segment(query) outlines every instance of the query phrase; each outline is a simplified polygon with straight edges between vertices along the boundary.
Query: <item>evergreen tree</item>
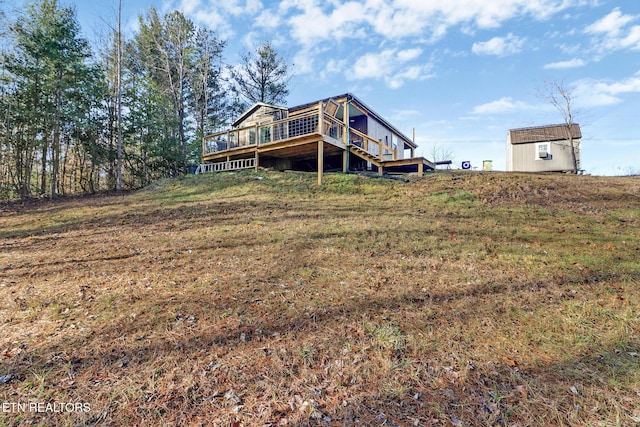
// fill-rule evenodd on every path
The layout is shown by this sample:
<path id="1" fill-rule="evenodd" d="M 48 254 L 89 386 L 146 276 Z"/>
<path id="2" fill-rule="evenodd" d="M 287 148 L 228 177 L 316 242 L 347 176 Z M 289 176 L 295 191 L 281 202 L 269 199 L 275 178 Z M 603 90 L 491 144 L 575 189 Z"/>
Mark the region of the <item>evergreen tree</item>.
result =
<path id="1" fill-rule="evenodd" d="M 41 165 L 41 176 L 40 191 L 54 197 L 61 191 L 61 159 L 63 139 L 67 138 L 67 145 L 71 144 L 71 138 L 76 126 L 87 112 L 74 107 L 81 95 L 91 92 L 90 86 L 100 80 L 95 78 L 97 71 L 87 64 L 90 53 L 87 41 L 79 36 L 80 30 L 73 9 L 60 6 L 56 0 L 39 0 L 29 6 L 25 15 L 19 17 L 13 27 L 14 47 L 5 60 L 9 78 L 14 84 L 16 100 L 23 99 L 23 103 L 16 104 L 16 126 L 22 130 L 20 145 L 15 147 L 19 162 L 15 165 L 20 197 L 28 197 L 31 193 L 30 183 L 35 151 L 40 150 Z M 50 185 L 46 185 L 48 176 Z"/>
<path id="2" fill-rule="evenodd" d="M 271 43 L 267 41 L 253 52 L 246 52 L 242 54 L 240 67 L 230 69 L 235 92 L 243 99 L 251 103 L 262 102 L 270 104 L 285 104 L 289 93 L 288 84 L 293 75 L 289 71 L 290 65 L 276 52 Z"/>
<path id="3" fill-rule="evenodd" d="M 149 69 L 151 76 L 159 87 L 165 88 L 166 95 L 173 105 L 177 133 L 181 155 L 181 166 L 175 170 L 181 170 L 186 173 L 188 160 L 187 155 L 187 99 L 189 92 L 189 75 L 194 66 L 195 60 L 195 50 L 194 41 L 195 27 L 192 21 L 186 19 L 182 13 L 178 11 L 171 12 L 161 19 L 158 14 L 156 8 L 151 8 L 145 19 L 140 18 L 140 32 L 138 39 L 144 58 L 144 65 Z"/>

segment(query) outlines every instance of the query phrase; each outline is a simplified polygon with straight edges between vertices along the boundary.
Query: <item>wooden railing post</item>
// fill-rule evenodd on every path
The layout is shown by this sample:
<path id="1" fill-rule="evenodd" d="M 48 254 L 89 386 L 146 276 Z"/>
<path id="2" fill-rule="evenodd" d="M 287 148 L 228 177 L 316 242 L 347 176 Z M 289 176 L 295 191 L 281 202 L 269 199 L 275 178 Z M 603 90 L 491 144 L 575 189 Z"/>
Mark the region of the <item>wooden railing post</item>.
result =
<path id="1" fill-rule="evenodd" d="M 323 135 L 324 135 L 324 115 L 323 104 L 321 100 L 318 107 L 319 111 L 318 118 L 318 132 Z"/>
<path id="2" fill-rule="evenodd" d="M 343 173 L 347 173 L 349 171 L 349 167 L 350 158 L 349 160 L 350 151 L 349 153 L 350 147 L 349 148 L 350 140 L 350 131 L 349 102 L 348 97 L 344 102 L 343 108 L 344 132 L 343 138 L 345 147 L 345 151 L 343 155 Z"/>

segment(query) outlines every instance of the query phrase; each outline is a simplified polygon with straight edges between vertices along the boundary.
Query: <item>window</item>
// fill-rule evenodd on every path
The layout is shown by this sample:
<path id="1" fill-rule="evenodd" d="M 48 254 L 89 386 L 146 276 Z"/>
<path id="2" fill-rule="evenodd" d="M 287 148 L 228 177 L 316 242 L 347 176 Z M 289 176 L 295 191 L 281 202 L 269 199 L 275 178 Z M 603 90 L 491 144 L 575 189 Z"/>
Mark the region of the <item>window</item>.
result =
<path id="1" fill-rule="evenodd" d="M 259 130 L 260 133 L 259 138 L 259 144 L 262 144 L 271 142 L 271 129 L 270 125 L 265 127 L 261 127 Z"/>
<path id="2" fill-rule="evenodd" d="M 548 142 L 544 142 L 546 143 L 538 143 L 536 144 L 535 155 L 535 159 L 538 160 L 544 160 L 551 159 L 551 155 L 550 148 L 551 144 Z"/>

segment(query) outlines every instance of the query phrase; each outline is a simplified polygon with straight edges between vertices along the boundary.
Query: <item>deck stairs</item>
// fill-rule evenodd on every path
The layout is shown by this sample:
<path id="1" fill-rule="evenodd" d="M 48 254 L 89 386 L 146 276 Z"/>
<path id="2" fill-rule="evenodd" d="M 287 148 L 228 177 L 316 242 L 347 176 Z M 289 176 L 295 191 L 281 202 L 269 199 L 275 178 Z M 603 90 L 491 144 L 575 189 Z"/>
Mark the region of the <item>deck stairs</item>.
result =
<path id="1" fill-rule="evenodd" d="M 359 157 L 377 166 L 381 165 L 380 159 L 375 155 L 370 153 L 358 145 L 350 144 L 349 146 L 350 152 Z"/>

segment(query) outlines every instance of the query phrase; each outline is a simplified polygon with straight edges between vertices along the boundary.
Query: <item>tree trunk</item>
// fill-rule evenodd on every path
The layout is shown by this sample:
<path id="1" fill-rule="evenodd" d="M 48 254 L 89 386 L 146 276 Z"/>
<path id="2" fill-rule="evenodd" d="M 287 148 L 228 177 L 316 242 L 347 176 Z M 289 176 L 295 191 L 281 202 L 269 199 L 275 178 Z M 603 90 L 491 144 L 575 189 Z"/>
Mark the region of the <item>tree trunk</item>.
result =
<path id="1" fill-rule="evenodd" d="M 58 190 L 58 178 L 60 158 L 60 127 L 61 117 L 62 77 L 62 70 L 58 70 L 58 80 L 56 92 L 56 99 L 52 147 L 52 159 L 51 182 L 51 189 L 50 198 L 53 199 L 57 196 Z"/>
<path id="2" fill-rule="evenodd" d="M 179 135 L 181 143 L 182 154 L 182 158 L 183 174 L 187 174 L 188 170 L 187 157 L 187 143 L 184 124 L 185 118 L 185 113 L 184 108 L 180 108 L 179 113 Z"/>
<path id="3" fill-rule="evenodd" d="M 43 135 L 42 146 L 41 167 L 40 188 L 39 190 L 41 195 L 46 194 L 47 188 L 47 167 L 49 144 L 48 132 L 45 131 Z"/>
<path id="4" fill-rule="evenodd" d="M 121 26 L 122 4 L 122 0 L 119 0 L 118 13 L 117 58 L 117 121 L 118 125 L 117 134 L 117 180 L 116 187 L 117 191 L 121 191 L 122 187 L 122 142 L 123 137 L 122 128 L 122 41 Z"/>
<path id="5" fill-rule="evenodd" d="M 571 129 L 569 127 L 569 141 L 571 150 L 572 160 L 573 169 L 573 173 L 576 174 L 578 173 L 578 165 L 576 151 L 575 143 L 573 137 L 571 133 Z"/>

